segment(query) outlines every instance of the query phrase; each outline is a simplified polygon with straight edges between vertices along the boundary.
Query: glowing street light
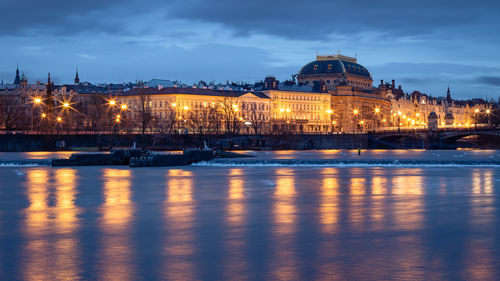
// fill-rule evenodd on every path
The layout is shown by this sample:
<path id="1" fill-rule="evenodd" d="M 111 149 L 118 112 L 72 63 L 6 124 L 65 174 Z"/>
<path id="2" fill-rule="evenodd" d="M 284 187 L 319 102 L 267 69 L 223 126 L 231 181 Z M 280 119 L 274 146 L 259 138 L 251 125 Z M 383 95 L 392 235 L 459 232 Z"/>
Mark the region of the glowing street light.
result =
<path id="1" fill-rule="evenodd" d="M 479 113 L 479 109 L 477 107 L 475 110 L 475 113 Z"/>
<path id="2" fill-rule="evenodd" d="M 330 109 L 329 108 L 326 112 L 329 114 L 332 114 L 334 112 Z"/>
<path id="3" fill-rule="evenodd" d="M 46 113 L 42 113 L 41 116 L 42 118 L 46 118 L 47 117 Z"/>
<path id="4" fill-rule="evenodd" d="M 34 101 L 35 104 L 39 104 L 43 101 L 39 98 L 35 98 Z"/>
<path id="5" fill-rule="evenodd" d="M 121 118 L 121 115 L 117 114 L 119 115 L 116 115 L 116 118 L 119 119 Z"/>
<path id="6" fill-rule="evenodd" d="M 126 110 L 127 109 L 127 105 L 126 104 L 122 104 L 121 107 L 122 110 Z"/>
<path id="7" fill-rule="evenodd" d="M 353 112 L 353 114 L 357 114 L 360 112 L 356 109 L 354 109 Z"/>
<path id="8" fill-rule="evenodd" d="M 114 100 L 110 100 L 109 103 L 110 106 L 112 106 L 116 105 L 116 101 Z"/>
<path id="9" fill-rule="evenodd" d="M 172 103 L 171 105 L 172 107 L 176 107 L 178 105 L 176 103 Z"/>
<path id="10" fill-rule="evenodd" d="M 280 112 L 284 112 L 286 110 L 284 108 L 280 108 Z"/>
<path id="11" fill-rule="evenodd" d="M 379 108 L 375 108 L 375 113 L 379 113 L 380 111 L 380 109 Z"/>
<path id="12" fill-rule="evenodd" d="M 184 106 L 184 110 L 189 110 L 189 107 L 188 106 Z"/>
<path id="13" fill-rule="evenodd" d="M 290 109 L 288 108 L 287 107 L 286 112 L 290 112 Z"/>
<path id="14" fill-rule="evenodd" d="M 62 122 L 62 118 L 61 117 L 57 117 L 56 121 L 57 119 L 57 122 Z"/>
<path id="15" fill-rule="evenodd" d="M 68 102 L 64 102 L 63 105 L 64 108 L 68 108 L 70 106 Z"/>

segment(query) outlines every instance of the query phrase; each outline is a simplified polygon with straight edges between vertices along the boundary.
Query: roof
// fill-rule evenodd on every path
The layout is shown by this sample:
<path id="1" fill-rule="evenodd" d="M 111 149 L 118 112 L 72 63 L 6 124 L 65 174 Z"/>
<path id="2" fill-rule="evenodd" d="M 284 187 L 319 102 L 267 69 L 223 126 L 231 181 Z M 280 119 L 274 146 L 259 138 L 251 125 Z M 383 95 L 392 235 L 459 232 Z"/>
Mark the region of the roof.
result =
<path id="1" fill-rule="evenodd" d="M 186 88 L 169 87 L 160 89 L 156 88 L 135 88 L 125 91 L 120 94 L 125 95 L 173 95 L 177 94 L 192 95 L 215 96 L 226 97 L 239 97 L 244 95 L 250 93 L 254 95 L 259 98 L 264 98 L 268 99 L 269 97 L 263 93 L 258 91 L 251 92 L 249 91 L 243 91 L 221 90 L 210 89 L 194 88 Z"/>
<path id="2" fill-rule="evenodd" d="M 72 91 L 79 94 L 99 94 L 108 93 L 108 89 L 107 88 L 93 85 L 65 85 L 66 89 L 67 92 Z"/>
<path id="3" fill-rule="evenodd" d="M 330 60 L 317 60 L 309 63 L 303 66 L 299 71 L 298 76 L 320 75 L 335 74 L 350 74 L 372 79 L 371 78 L 371 75 L 365 67 L 359 64 L 350 61 L 338 59 L 334 59 Z"/>

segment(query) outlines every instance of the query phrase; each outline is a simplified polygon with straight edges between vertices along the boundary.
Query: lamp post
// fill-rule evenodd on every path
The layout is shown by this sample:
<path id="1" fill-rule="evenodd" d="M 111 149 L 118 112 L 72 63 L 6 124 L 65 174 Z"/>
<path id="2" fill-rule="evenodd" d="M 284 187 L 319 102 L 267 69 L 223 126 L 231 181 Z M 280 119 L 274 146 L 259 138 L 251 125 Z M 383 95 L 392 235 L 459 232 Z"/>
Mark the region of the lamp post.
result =
<path id="1" fill-rule="evenodd" d="M 359 112 L 357 109 L 354 109 L 353 112 L 353 114 L 355 118 L 354 117 L 355 121 L 354 119 L 353 133 L 355 132 L 355 128 L 358 126 L 357 121 L 357 116 Z"/>
<path id="2" fill-rule="evenodd" d="M 488 125 L 489 127 L 491 123 L 490 121 L 491 117 L 490 119 L 491 115 L 490 117 L 491 113 L 491 111 L 488 107 L 488 109 L 486 109 L 486 112 L 485 110 L 488 120 Z"/>
<path id="3" fill-rule="evenodd" d="M 329 123 L 330 121 L 332 125 L 331 126 L 331 132 L 333 135 L 334 128 L 332 118 L 333 120 L 333 111 L 330 109 L 329 108 L 326 112 L 329 116 Z"/>
<path id="4" fill-rule="evenodd" d="M 480 111 L 479 108 L 475 108 L 474 113 L 474 118 L 475 128 L 477 131 L 477 124 L 478 118 L 477 116 Z"/>
<path id="5" fill-rule="evenodd" d="M 398 128 L 398 133 L 400 133 L 400 125 L 401 125 L 400 121 L 401 111 L 398 111 L 397 114 L 398 120 L 397 118 L 398 122 L 397 120 Z"/>

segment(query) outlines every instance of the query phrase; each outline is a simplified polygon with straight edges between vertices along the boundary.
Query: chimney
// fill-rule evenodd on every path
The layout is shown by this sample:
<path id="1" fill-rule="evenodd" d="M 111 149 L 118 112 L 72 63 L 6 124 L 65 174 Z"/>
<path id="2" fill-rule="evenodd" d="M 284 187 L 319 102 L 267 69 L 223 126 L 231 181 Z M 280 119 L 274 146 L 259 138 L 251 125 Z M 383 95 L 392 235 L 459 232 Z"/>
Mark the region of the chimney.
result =
<path id="1" fill-rule="evenodd" d="M 379 80 L 381 81 L 380 86 L 383 87 L 384 83 L 384 81 L 383 80 Z"/>
<path id="2" fill-rule="evenodd" d="M 399 90 L 402 90 L 402 88 L 400 84 L 398 87 Z"/>
<path id="3" fill-rule="evenodd" d="M 267 77 L 266 77 L 264 81 L 264 85 L 265 89 L 270 89 L 274 90 L 278 88 L 277 86 L 278 82 L 275 77 L 269 76 Z"/>
<path id="4" fill-rule="evenodd" d="M 392 88 L 395 88 L 395 81 L 393 78 L 392 83 Z"/>

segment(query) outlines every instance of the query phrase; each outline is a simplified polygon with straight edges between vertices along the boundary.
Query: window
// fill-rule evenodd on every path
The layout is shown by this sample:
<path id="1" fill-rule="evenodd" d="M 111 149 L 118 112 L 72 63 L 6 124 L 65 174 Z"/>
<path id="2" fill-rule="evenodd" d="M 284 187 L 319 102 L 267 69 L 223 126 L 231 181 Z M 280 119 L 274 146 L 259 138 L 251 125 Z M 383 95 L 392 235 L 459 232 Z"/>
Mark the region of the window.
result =
<path id="1" fill-rule="evenodd" d="M 332 64 L 328 64 L 328 70 L 331 70 L 332 68 Z"/>
<path id="2" fill-rule="evenodd" d="M 314 70 L 317 71 L 318 69 L 318 65 L 315 64 L 314 66 Z"/>

